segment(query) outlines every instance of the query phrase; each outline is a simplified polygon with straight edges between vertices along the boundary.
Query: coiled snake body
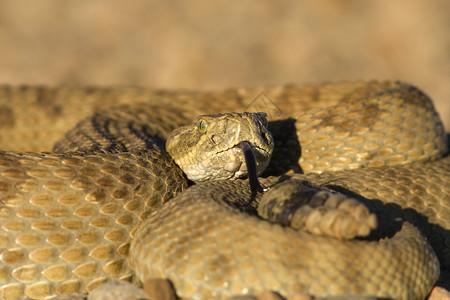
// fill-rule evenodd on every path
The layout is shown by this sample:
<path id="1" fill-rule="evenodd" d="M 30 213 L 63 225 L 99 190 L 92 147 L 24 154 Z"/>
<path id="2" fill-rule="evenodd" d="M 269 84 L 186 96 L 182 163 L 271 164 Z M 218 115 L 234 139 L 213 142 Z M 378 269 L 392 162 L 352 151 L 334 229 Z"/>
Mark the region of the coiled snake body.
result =
<path id="1" fill-rule="evenodd" d="M 350 83 L 277 87 L 262 89 L 238 89 L 215 93 L 161 92 L 135 88 L 63 88 L 59 89 L 7 87 L 0 88 L 0 140 L 3 151 L 0 156 L 0 297 L 10 299 L 25 295 L 34 298 L 89 291 L 112 278 L 131 280 L 135 271 L 142 281 L 155 276 L 171 278 L 180 296 L 207 299 L 268 289 L 289 297 L 298 292 L 320 295 L 362 294 L 403 299 L 420 299 L 425 297 L 438 278 L 441 285 L 448 283 L 450 267 L 450 190 L 446 184 L 450 179 L 450 163 L 445 132 L 430 100 L 414 87 L 398 82 L 360 82 Z M 381 241 L 342 240 L 312 234 L 270 223 L 252 214 L 260 196 L 252 197 L 246 180 L 202 182 L 181 193 L 187 186 L 186 178 L 164 150 L 164 143 L 170 132 L 181 125 L 191 124 L 198 114 L 253 110 L 268 112 L 275 147 L 271 162 L 264 175 L 287 175 L 262 179 L 263 186 L 272 187 L 279 181 L 293 178 L 322 189 L 341 193 L 360 200 L 378 215 L 381 232 L 368 238 L 387 237 Z M 9 151 L 46 151 L 64 132 L 68 132 L 56 145 L 53 152 L 41 153 Z M 215 142 L 224 139 L 219 130 L 207 139 Z M 198 142 L 185 138 L 189 146 Z M 199 148 L 190 152 L 212 151 Z M 80 120 L 89 117 L 69 130 Z"/>

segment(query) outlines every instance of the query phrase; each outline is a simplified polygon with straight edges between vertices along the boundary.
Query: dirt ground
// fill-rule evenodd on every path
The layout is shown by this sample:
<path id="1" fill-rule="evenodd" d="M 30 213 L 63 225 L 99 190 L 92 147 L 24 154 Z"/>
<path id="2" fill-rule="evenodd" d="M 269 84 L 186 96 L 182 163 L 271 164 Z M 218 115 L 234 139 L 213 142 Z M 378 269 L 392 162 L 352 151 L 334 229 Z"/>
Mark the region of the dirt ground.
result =
<path id="1" fill-rule="evenodd" d="M 182 1 L 49 0 L 0 0 L 0 83 L 25 84 L 141 85 L 156 88 L 219 89 L 235 86 L 368 79 L 397 79 L 415 84 L 432 97 L 440 114 L 445 120 L 446 129 L 450 132 L 450 0 L 396 0 L 361 1 L 355 0 L 282 1 L 231 1 L 220 0 L 211 2 L 198 0 Z"/>

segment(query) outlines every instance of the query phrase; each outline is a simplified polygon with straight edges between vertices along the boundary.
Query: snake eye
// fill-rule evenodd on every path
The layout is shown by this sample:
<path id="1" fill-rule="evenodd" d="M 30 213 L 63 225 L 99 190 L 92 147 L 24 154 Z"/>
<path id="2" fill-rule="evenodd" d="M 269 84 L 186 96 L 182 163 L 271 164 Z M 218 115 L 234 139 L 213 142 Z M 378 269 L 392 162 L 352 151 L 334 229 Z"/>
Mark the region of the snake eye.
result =
<path id="1" fill-rule="evenodd" d="M 203 119 L 200 119 L 197 123 L 197 125 L 196 123 L 199 132 L 203 134 L 204 133 L 206 133 L 208 125 L 207 121 Z"/>

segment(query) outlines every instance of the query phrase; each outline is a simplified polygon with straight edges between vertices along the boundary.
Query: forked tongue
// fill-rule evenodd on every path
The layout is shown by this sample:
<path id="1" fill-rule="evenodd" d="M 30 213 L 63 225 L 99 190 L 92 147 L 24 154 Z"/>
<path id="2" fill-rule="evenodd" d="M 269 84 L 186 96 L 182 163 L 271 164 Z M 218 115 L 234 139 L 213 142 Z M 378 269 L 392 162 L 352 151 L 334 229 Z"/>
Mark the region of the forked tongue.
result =
<path id="1" fill-rule="evenodd" d="M 238 145 L 241 150 L 243 151 L 246 164 L 249 182 L 252 195 L 253 196 L 254 196 L 259 192 L 263 192 L 264 190 L 260 184 L 258 178 L 256 163 L 255 157 L 252 149 L 249 143 L 247 142 L 240 142 Z"/>

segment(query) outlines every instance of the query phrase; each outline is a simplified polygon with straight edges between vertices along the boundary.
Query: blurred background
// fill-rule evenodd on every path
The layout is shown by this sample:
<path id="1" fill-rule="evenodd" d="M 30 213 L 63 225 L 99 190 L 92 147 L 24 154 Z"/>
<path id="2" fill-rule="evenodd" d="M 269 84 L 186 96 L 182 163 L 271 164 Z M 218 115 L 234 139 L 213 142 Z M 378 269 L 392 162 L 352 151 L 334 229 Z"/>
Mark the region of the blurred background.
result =
<path id="1" fill-rule="evenodd" d="M 446 129 L 450 132 L 450 0 L 385 0 L 369 1 L 347 0 L 291 1 L 247 0 L 235 1 L 215 0 L 166 1 L 64 0 L 0 0 L 0 83 L 17 84 L 138 85 L 161 89 L 221 89 L 230 87 L 347 80 L 396 79 L 415 84 L 432 97 L 440 114 L 445 120 Z"/>

